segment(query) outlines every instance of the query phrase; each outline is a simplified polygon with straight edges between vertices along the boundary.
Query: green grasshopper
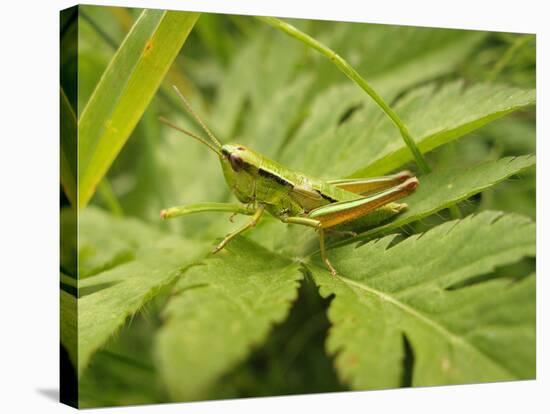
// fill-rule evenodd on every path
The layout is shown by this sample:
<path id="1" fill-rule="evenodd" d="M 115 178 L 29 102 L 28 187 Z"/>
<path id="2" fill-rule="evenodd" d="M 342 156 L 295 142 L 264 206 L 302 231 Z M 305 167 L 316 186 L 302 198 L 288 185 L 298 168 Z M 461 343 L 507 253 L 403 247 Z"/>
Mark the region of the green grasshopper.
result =
<path id="1" fill-rule="evenodd" d="M 176 92 L 191 115 L 195 118 L 210 140 L 183 129 L 163 118 L 159 119 L 169 126 L 199 141 L 215 153 L 219 158 L 225 179 L 231 190 L 242 204 L 213 203 L 190 204 L 162 210 L 161 217 L 165 219 L 205 211 L 219 211 L 252 216 L 250 221 L 229 234 L 214 248 L 213 253 L 220 251 L 236 236 L 255 226 L 265 211 L 284 223 L 304 225 L 314 228 L 319 234 L 321 258 L 334 277 L 338 274 L 328 258 L 325 246 L 325 232 L 338 225 L 350 222 L 375 211 L 385 210 L 385 216 L 396 214 L 408 206 L 403 203 L 399 204 L 393 202 L 414 191 L 420 182 L 410 171 L 404 171 L 391 175 L 372 178 L 342 179 L 327 181 L 310 177 L 302 173 L 291 170 L 253 150 L 239 144 L 222 144 L 196 114 L 180 91 L 174 86 Z"/>

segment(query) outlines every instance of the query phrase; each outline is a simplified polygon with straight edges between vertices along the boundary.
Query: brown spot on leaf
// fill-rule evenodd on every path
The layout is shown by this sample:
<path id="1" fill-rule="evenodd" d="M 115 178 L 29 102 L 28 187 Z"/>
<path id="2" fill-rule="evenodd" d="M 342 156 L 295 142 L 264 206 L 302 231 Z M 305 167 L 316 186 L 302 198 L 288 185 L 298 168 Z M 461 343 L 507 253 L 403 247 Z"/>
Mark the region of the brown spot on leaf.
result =
<path id="1" fill-rule="evenodd" d="M 146 45 L 145 44 L 144 53 L 143 51 L 144 56 L 148 55 L 153 46 L 153 42 L 152 41 L 148 41 Z"/>

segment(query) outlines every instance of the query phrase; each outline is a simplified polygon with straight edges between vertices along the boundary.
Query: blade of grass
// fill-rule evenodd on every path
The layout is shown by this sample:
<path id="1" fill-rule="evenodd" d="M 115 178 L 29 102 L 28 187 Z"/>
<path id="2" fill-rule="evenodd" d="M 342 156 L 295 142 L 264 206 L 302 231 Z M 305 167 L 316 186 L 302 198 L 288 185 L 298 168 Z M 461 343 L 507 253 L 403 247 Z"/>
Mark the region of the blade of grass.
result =
<path id="1" fill-rule="evenodd" d="M 171 87 L 175 84 L 184 94 L 187 97 L 194 97 L 199 94 L 196 88 L 179 67 L 178 62 L 178 56 L 169 69 L 160 87 L 159 94 L 160 98 L 164 99 L 168 105 L 172 106 L 174 109 L 179 110 L 178 101 L 173 96 Z M 99 24 L 88 14 L 81 11 L 82 16 L 97 33 L 102 40 L 114 50 L 116 51 L 117 47 L 120 42 L 113 38 L 101 28 Z M 119 25 L 121 30 L 125 33 L 129 31 L 131 27 L 132 19 L 129 9 L 113 7 L 109 9 Z"/>
<path id="2" fill-rule="evenodd" d="M 79 123 L 79 152 L 78 156 L 79 166 L 79 208 L 85 207 L 105 174 L 130 135 L 159 86 L 198 18 L 199 14 L 195 13 L 155 10 L 145 10 L 138 19 L 115 54 L 83 111 Z"/>
<path id="3" fill-rule="evenodd" d="M 431 172 L 430 168 L 411 135 L 407 127 L 401 119 L 383 99 L 359 74 L 349 63 L 335 52 L 315 39 L 293 26 L 274 17 L 265 17 L 257 16 L 258 19 L 280 30 L 302 42 L 316 50 L 326 57 L 340 70 L 366 92 L 379 106 L 391 120 L 398 129 L 405 143 L 413 155 L 421 171 L 425 174 Z"/>
<path id="4" fill-rule="evenodd" d="M 76 179 L 77 166 L 76 165 L 77 143 L 77 123 L 76 116 L 62 87 L 60 89 L 60 136 L 61 140 L 60 147 L 60 178 L 63 189 L 71 205 L 75 207 L 77 202 Z"/>

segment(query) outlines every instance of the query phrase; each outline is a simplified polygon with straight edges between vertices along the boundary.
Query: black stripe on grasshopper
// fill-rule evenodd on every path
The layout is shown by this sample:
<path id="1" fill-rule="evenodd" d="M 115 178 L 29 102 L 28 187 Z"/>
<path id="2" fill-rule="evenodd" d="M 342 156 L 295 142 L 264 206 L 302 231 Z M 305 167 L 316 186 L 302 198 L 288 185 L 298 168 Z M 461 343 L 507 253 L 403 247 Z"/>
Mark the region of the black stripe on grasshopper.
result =
<path id="1" fill-rule="evenodd" d="M 292 183 L 277 175 L 272 172 L 260 167 L 258 170 L 258 174 L 266 178 L 274 180 L 276 182 L 281 185 L 291 187 L 295 187 Z"/>
<path id="2" fill-rule="evenodd" d="M 332 203 L 339 201 L 329 196 L 318 191 L 317 191 L 323 199 L 324 199 L 330 202 L 331 203 Z"/>

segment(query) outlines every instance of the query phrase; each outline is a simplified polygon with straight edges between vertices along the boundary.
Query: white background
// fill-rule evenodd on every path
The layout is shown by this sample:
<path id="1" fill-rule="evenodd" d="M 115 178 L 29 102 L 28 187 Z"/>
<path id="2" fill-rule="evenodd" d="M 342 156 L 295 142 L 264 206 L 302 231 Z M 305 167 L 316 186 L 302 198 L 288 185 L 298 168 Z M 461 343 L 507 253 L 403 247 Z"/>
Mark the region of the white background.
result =
<path id="1" fill-rule="evenodd" d="M 74 410 L 58 403 L 58 231 L 58 86 L 58 11 L 75 3 L 59 0 L 20 0 L 11 4 L 3 1 L 0 24 L 0 100 L 1 104 L 0 143 L 0 235 L 2 243 L 0 251 L 0 407 L 4 413 L 31 412 L 68 412 Z M 548 248 L 547 187 L 549 157 L 547 139 L 548 121 L 544 98 L 548 96 L 549 50 L 548 12 L 544 8 L 545 1 L 519 0 L 511 2 L 488 0 L 433 1 L 417 0 L 356 1 L 218 0 L 189 1 L 183 0 L 113 1 L 90 3 L 292 17 L 320 18 L 338 20 L 537 33 L 537 128 L 538 235 L 537 246 L 538 267 L 537 290 L 537 381 L 370 392 L 341 393 L 295 397 L 284 397 L 113 409 L 104 409 L 100 412 L 186 412 L 195 413 L 218 412 L 285 412 L 303 410 L 325 412 L 389 412 L 462 413 L 466 412 L 533 413 L 544 412 L 543 403 L 549 405 L 548 352 L 543 352 L 542 343 L 547 345 L 548 330 L 543 330 L 543 323 L 548 321 L 548 284 L 545 280 L 548 261 L 542 250 Z"/>

